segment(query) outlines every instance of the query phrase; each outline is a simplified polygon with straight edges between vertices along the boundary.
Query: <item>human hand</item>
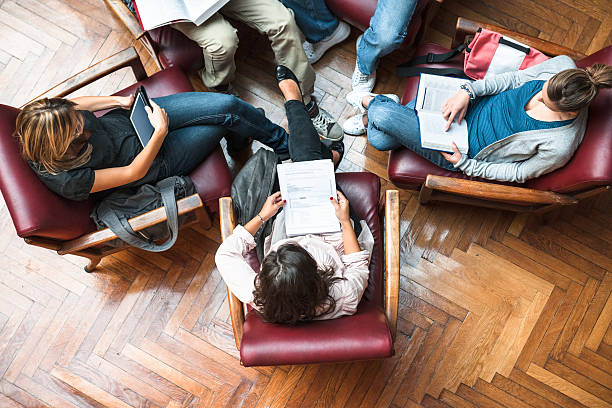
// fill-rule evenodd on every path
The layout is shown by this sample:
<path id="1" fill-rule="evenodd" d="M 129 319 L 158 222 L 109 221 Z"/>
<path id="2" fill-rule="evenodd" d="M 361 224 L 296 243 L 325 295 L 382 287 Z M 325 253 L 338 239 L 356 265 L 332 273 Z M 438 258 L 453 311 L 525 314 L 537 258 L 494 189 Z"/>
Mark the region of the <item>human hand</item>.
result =
<path id="1" fill-rule="evenodd" d="M 262 208 L 258 214 L 264 219 L 262 220 L 266 221 L 275 215 L 278 211 L 287 201 L 282 199 L 280 191 L 269 196 L 266 200 Z"/>
<path id="2" fill-rule="evenodd" d="M 167 133 L 169 121 L 166 111 L 158 105 L 153 101 L 151 99 L 151 103 L 153 110 L 147 106 L 144 107 L 148 115 L 149 120 L 156 131 L 161 131 L 161 133 Z"/>
<path id="3" fill-rule="evenodd" d="M 121 108 L 126 109 L 130 109 L 133 103 L 134 99 L 134 94 L 127 96 L 118 96 L 117 98 L 118 106 Z"/>
<path id="4" fill-rule="evenodd" d="M 453 155 L 452 153 L 452 155 L 448 153 L 444 152 L 440 152 L 443 157 L 448 161 L 453 164 L 457 164 L 461 158 L 463 156 L 462 155 L 455 143 L 456 142 L 452 142 Z"/>
<path id="5" fill-rule="evenodd" d="M 445 102 L 442 107 L 442 115 L 447 121 L 445 128 L 447 132 L 456 116 L 457 122 L 459 125 L 464 118 L 469 104 L 470 96 L 464 90 L 460 90 Z"/>
<path id="6" fill-rule="evenodd" d="M 331 197 L 331 201 L 335 211 L 336 216 L 341 223 L 350 221 L 349 208 L 349 201 L 341 192 L 337 190 L 338 199 Z"/>

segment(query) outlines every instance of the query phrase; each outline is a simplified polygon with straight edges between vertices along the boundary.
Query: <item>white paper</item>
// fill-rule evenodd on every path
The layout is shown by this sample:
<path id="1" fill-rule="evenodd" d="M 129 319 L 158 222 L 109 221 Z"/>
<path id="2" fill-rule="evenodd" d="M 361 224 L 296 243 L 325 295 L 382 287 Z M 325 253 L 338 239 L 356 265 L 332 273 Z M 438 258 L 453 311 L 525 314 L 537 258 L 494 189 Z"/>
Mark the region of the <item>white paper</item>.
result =
<path id="1" fill-rule="evenodd" d="M 340 231 L 340 225 L 329 197 L 336 197 L 335 175 L 332 161 L 327 159 L 292 163 L 285 163 L 277 165 L 279 182 L 282 198 L 287 201 L 284 207 L 286 232 L 288 236 L 333 232 Z"/>
<path id="2" fill-rule="evenodd" d="M 442 115 L 442 105 L 459 90 L 460 85 L 466 82 L 466 79 L 455 78 L 425 74 L 421 74 L 419 84 L 415 106 L 419 120 L 421 143 L 422 147 L 441 151 L 452 152 L 452 142 L 454 141 L 461 153 L 466 154 L 469 148 L 467 123 L 463 119 L 461 124 L 457 124 L 456 117 L 448 131 L 444 131 L 447 122 Z"/>
<path id="3" fill-rule="evenodd" d="M 147 30 L 177 21 L 189 21 L 194 22 L 197 26 L 201 24 L 219 10 L 223 6 L 230 0 L 139 0 L 136 4 L 143 28 Z"/>

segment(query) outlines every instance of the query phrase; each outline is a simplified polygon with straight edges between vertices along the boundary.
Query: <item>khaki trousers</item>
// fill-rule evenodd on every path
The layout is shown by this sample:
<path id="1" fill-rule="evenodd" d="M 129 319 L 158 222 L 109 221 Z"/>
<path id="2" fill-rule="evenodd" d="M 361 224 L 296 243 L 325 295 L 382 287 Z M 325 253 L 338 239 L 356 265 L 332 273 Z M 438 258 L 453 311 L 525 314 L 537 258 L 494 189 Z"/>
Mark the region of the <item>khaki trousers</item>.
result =
<path id="1" fill-rule="evenodd" d="M 207 87 L 214 87 L 227 84 L 235 78 L 235 67 L 234 56 L 238 43 L 237 31 L 223 16 L 243 22 L 263 34 L 267 35 L 274 53 L 277 64 L 286 66 L 293 71 L 300 82 L 306 104 L 310 101 L 310 96 L 314 91 L 315 72 L 308 62 L 302 47 L 301 35 L 294 19 L 293 12 L 277 0 L 230 0 L 221 10 L 199 26 L 192 23 L 174 23 L 173 27 L 184 33 L 187 37 L 199 44 L 202 48 L 205 62 L 205 68 L 202 75 L 204 83 Z"/>

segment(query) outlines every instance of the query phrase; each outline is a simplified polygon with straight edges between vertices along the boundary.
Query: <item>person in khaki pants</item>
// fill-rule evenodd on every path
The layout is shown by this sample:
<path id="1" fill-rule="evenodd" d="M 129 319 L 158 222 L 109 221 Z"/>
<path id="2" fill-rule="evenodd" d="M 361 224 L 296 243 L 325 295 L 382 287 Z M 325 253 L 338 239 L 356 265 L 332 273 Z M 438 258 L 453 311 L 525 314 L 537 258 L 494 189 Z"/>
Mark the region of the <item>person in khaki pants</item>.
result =
<path id="1" fill-rule="evenodd" d="M 223 16 L 240 21 L 268 36 L 278 65 L 284 65 L 294 72 L 300 83 L 305 103 L 317 131 L 322 138 L 332 140 L 340 140 L 343 136 L 342 130 L 331 115 L 319 107 L 313 97 L 315 74 L 303 50 L 300 32 L 294 20 L 293 12 L 277 0 L 230 0 L 221 10 L 199 26 L 189 22 L 174 23 L 172 26 L 200 45 L 203 51 L 205 67 L 202 71 L 202 78 L 205 85 L 220 92 L 233 93 L 232 82 L 235 76 L 235 66 L 234 57 L 238 44 L 236 30 Z"/>

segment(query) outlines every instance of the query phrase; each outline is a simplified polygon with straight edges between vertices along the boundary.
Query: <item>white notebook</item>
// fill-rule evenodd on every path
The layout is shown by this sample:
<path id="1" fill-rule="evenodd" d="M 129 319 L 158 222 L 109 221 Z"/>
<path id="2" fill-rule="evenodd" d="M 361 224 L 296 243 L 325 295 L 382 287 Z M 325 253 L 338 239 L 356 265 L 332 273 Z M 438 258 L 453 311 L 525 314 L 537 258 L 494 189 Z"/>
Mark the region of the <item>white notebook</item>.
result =
<path id="1" fill-rule="evenodd" d="M 466 154 L 469 148 L 467 123 L 464 118 L 459 126 L 455 118 L 448 131 L 444 131 L 447 122 L 442 115 L 442 105 L 459 90 L 461 85 L 467 81 L 464 79 L 425 74 L 421 74 L 420 78 L 415 107 L 419 120 L 421 142 L 421 146 L 425 148 L 449 152 L 453 152 L 451 143 L 454 141 L 461 153 Z"/>
<path id="2" fill-rule="evenodd" d="M 286 232 L 288 236 L 335 232 L 340 231 L 340 225 L 329 197 L 336 197 L 336 189 L 334 167 L 331 159 L 278 164 L 277 169 L 281 194 L 286 203 L 283 208 L 285 215 Z"/>

